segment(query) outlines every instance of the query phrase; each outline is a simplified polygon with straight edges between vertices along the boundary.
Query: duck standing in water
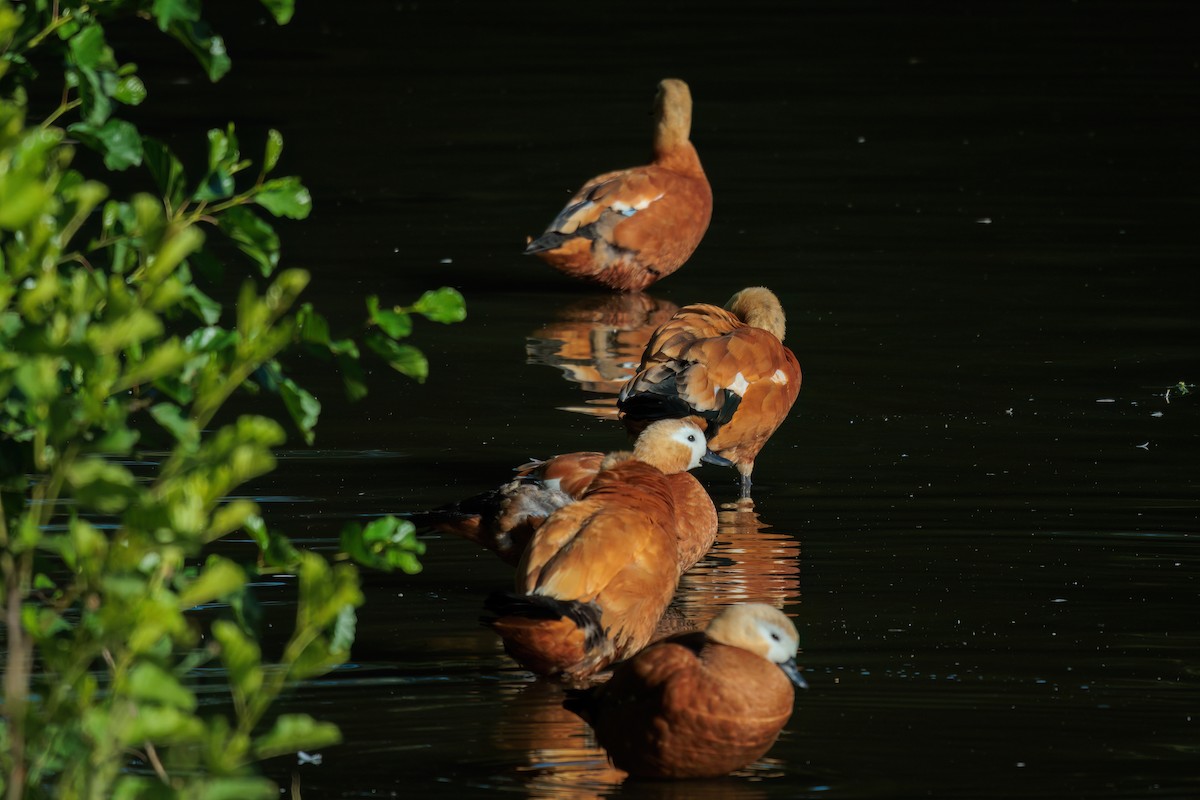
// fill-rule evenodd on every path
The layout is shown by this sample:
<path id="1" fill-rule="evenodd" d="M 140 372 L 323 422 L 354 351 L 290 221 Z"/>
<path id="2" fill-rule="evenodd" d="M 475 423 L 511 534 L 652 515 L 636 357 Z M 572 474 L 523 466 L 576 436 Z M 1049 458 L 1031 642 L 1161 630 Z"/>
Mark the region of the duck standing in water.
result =
<path id="1" fill-rule="evenodd" d="M 766 287 L 749 287 L 734 294 L 723 309 L 706 303 L 685 306 L 653 334 L 643 353 L 638 371 L 620 390 L 617 407 L 629 432 L 637 433 L 654 420 L 695 415 L 707 421 L 708 448 L 718 457 L 705 460 L 735 466 L 740 474 L 741 497 L 750 497 L 754 459 L 791 410 L 801 386 L 801 369 L 793 352 L 783 344 L 786 317 L 777 296 Z"/>
<path id="2" fill-rule="evenodd" d="M 679 521 L 668 475 L 696 468 L 706 451 L 703 432 L 692 420 L 663 420 L 647 427 L 637 440 L 633 453 L 610 453 L 582 498 L 554 512 L 536 531 L 518 565 L 516 592 L 494 592 L 486 606 L 495 616 L 484 621 L 502 637 L 506 652 L 525 667 L 541 675 L 561 675 L 574 680 L 585 678 L 644 647 L 672 597 L 680 574 L 677 535 Z"/>
<path id="3" fill-rule="evenodd" d="M 635 776 L 661 778 L 718 777 L 750 764 L 768 751 L 793 712 L 794 685 L 806 687 L 795 661 L 799 639 L 793 622 L 779 610 L 764 604 L 732 605 L 712 620 L 705 631 L 678 635 L 654 644 L 614 668 L 612 678 L 605 684 L 570 693 L 564 705 L 589 723 L 615 766 Z"/>
<path id="4" fill-rule="evenodd" d="M 683 80 L 665 79 L 658 84 L 653 161 L 647 165 L 603 174 L 588 181 L 538 238 L 529 242 L 524 253 L 535 255 L 566 274 L 622 291 L 639 291 L 678 269 L 693 254 L 709 225 L 712 209 L 712 192 L 693 145 L 689 142 L 692 107 L 690 90 Z"/>

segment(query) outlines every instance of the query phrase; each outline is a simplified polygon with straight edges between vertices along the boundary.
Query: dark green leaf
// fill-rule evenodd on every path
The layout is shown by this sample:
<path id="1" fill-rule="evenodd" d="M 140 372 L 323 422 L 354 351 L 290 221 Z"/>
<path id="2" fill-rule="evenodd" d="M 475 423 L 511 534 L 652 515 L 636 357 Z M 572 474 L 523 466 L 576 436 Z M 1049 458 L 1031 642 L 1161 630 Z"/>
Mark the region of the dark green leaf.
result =
<path id="1" fill-rule="evenodd" d="M 424 382 L 428 374 L 428 361 L 422 352 L 411 345 L 399 344 L 391 339 L 372 331 L 367 334 L 364 338 L 367 345 L 387 361 L 392 368 L 420 382 Z"/>
<path id="2" fill-rule="evenodd" d="M 352 356 L 346 353 L 339 353 L 336 358 L 341 371 L 346 395 L 351 401 L 358 401 L 367 395 L 368 391 L 363 370 L 358 360 L 357 352 Z"/>
<path id="3" fill-rule="evenodd" d="M 143 137 L 143 151 L 146 164 L 156 184 L 164 196 L 168 199 L 172 206 L 178 207 L 182 202 L 185 189 L 186 178 L 183 167 L 172 151 L 160 140 L 149 137 Z"/>
<path id="4" fill-rule="evenodd" d="M 317 398 L 299 386 L 292 379 L 288 378 L 283 380 L 280 386 L 280 391 L 286 407 L 293 420 L 303 435 L 307 443 L 311 445 L 314 439 L 314 428 L 317 423 L 321 409 L 321 405 Z"/>
<path id="5" fill-rule="evenodd" d="M 169 33 L 181 42 L 198 59 L 211 81 L 217 81 L 229 71 L 231 62 L 226 52 L 225 44 L 222 38 L 214 33 L 210 26 L 202 20 L 193 22 L 177 21 L 170 25 Z"/>
<path id="6" fill-rule="evenodd" d="M 220 229 L 235 242 L 240 250 L 251 258 L 259 267 L 260 271 L 264 277 L 270 276 L 279 262 L 280 240 L 273 227 L 265 220 L 246 208 L 238 206 L 227 210 L 219 216 L 218 222 Z"/>

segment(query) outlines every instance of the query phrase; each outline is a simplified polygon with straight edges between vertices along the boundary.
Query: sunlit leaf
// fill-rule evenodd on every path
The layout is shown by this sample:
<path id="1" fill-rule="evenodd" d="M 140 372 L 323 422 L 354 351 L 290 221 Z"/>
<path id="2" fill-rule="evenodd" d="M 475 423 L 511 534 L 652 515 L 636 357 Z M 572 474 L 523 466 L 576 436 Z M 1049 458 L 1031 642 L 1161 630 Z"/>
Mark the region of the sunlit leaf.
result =
<path id="1" fill-rule="evenodd" d="M 276 167 L 282 152 L 284 144 L 282 134 L 277 130 L 272 128 L 268 130 L 262 169 L 263 174 L 269 174 Z"/>
<path id="2" fill-rule="evenodd" d="M 413 307 L 414 311 L 425 316 L 430 320 L 447 324 L 459 322 L 466 318 L 466 310 L 465 301 L 461 293 L 450 287 L 443 287 L 438 289 L 425 292 Z"/>
<path id="3" fill-rule="evenodd" d="M 136 482 L 132 474 L 123 466 L 95 457 L 78 460 L 73 463 L 67 471 L 67 479 L 73 488 L 75 497 L 82 506 L 106 513 L 116 513 L 124 509 L 131 499 L 136 496 Z"/>
<path id="4" fill-rule="evenodd" d="M 152 7 L 152 12 L 161 31 L 167 32 L 173 22 L 184 22 L 193 23 L 200 20 L 200 0 L 154 0 Z"/>
<path id="5" fill-rule="evenodd" d="M 294 8 L 294 0 L 262 0 L 263 5 L 268 9 L 274 18 L 277 24 L 284 25 L 288 23 L 293 16 Z"/>
<path id="6" fill-rule="evenodd" d="M 298 178 L 293 176 L 265 181 L 254 197 L 254 201 L 276 216 L 282 216 L 294 219 L 304 219 L 311 213 L 312 200 L 308 189 L 301 184 Z"/>
<path id="7" fill-rule="evenodd" d="M 307 714 L 284 714 L 277 718 L 270 730 L 254 740 L 254 753 L 256 758 L 264 759 L 301 750 L 313 750 L 339 743 L 341 736 L 337 726 L 331 723 L 317 721 Z"/>
<path id="8" fill-rule="evenodd" d="M 193 693 L 182 685 L 177 677 L 156 664 L 143 660 L 134 666 L 129 676 L 129 694 L 138 701 L 154 703 L 192 712 L 196 706 L 196 699 Z"/>
<path id="9" fill-rule="evenodd" d="M 370 295 L 366 301 L 369 318 L 376 324 L 390 337 L 394 339 L 404 338 L 411 334 L 412 328 L 412 320 L 408 314 L 387 309 L 380 309 L 377 295 Z"/>
<path id="10" fill-rule="evenodd" d="M 240 589 L 245 584 L 246 578 L 244 570 L 232 562 L 215 554 L 209 556 L 198 578 L 183 588 L 179 595 L 180 608 L 188 608 L 222 598 Z"/>
<path id="11" fill-rule="evenodd" d="M 227 620 L 215 620 L 211 628 L 213 636 L 221 646 L 220 657 L 226 668 L 231 686 L 244 697 L 249 697 L 261 689 L 264 676 L 261 658 L 261 652 L 257 644 L 243 633 L 235 624 Z"/>
<path id="12" fill-rule="evenodd" d="M 120 78 L 113 95 L 115 99 L 124 104 L 132 106 L 140 105 L 145 100 L 147 93 L 144 83 L 135 75 L 127 75 Z"/>
<path id="13" fill-rule="evenodd" d="M 135 126 L 127 121 L 115 119 L 109 119 L 100 125 L 78 123 L 68 126 L 68 130 L 81 141 L 93 149 L 102 154 L 106 168 L 116 170 L 122 170 L 142 163 L 143 154 L 142 139 Z"/>

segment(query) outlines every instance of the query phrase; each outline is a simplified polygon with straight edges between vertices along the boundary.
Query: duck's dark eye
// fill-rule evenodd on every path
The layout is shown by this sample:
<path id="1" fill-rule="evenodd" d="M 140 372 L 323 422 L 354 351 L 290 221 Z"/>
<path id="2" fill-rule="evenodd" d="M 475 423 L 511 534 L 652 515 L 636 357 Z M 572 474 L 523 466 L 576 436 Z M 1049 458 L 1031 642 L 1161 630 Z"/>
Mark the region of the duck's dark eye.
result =
<path id="1" fill-rule="evenodd" d="M 772 640 L 775 641 L 780 641 L 780 638 L 778 634 L 774 632 L 773 631 L 770 635 Z"/>
<path id="2" fill-rule="evenodd" d="M 693 434 L 689 434 L 687 438 L 687 441 L 691 442 L 695 442 L 696 440 L 695 435 Z"/>

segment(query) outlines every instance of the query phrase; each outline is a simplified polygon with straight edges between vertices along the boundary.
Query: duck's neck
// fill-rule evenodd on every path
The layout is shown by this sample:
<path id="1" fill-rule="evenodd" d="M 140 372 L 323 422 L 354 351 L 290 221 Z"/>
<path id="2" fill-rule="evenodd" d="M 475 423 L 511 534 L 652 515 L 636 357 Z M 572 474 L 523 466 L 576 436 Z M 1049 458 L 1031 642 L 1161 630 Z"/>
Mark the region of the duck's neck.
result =
<path id="1" fill-rule="evenodd" d="M 748 325 L 769 331 L 783 342 L 786 329 L 786 319 L 783 309 L 776 296 L 769 290 L 762 287 L 754 287 L 737 292 L 724 307 Z"/>

